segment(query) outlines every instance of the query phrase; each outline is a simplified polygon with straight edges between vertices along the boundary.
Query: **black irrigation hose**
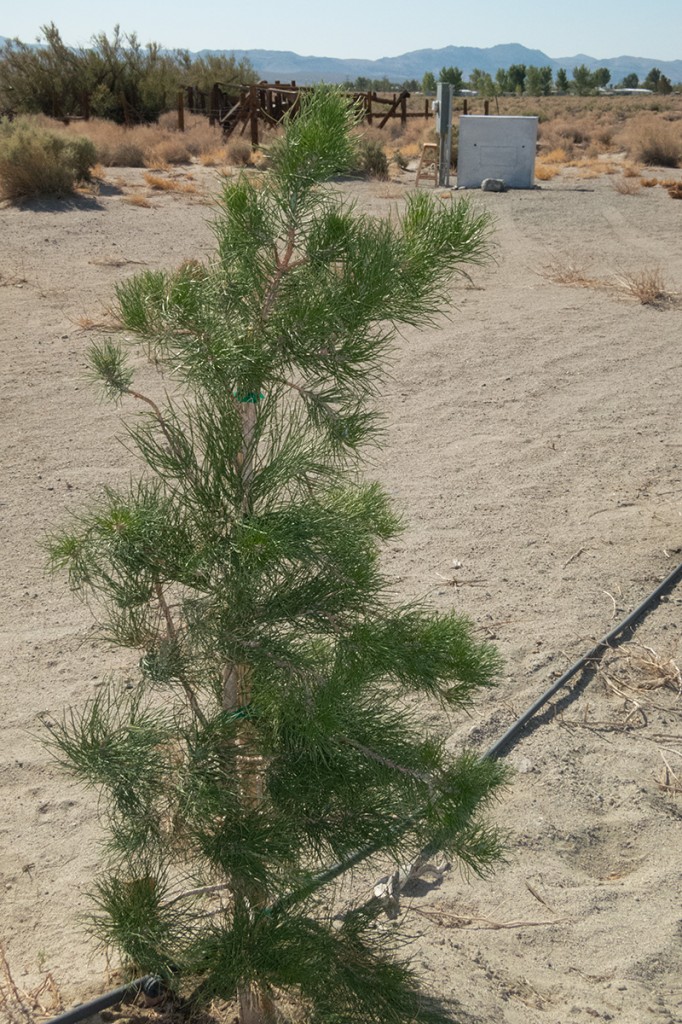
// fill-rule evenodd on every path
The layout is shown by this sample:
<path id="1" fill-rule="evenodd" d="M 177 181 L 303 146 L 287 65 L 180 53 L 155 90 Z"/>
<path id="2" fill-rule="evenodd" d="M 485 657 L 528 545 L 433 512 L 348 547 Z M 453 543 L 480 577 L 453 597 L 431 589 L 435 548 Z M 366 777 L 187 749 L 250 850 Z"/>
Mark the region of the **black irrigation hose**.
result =
<path id="1" fill-rule="evenodd" d="M 507 745 L 519 735 L 528 722 L 544 704 L 579 671 L 602 654 L 646 612 L 652 608 L 668 590 L 672 588 L 682 576 L 681 562 L 648 597 L 623 620 L 600 640 L 589 652 L 577 661 L 539 697 L 483 755 L 481 759 L 496 759 Z M 363 848 L 348 858 L 311 879 L 309 883 L 293 893 L 281 898 L 273 905 L 272 910 L 284 909 L 333 880 L 379 851 L 384 845 L 373 844 Z M 423 811 L 419 810 L 397 825 L 395 835 L 396 839 L 422 817 Z M 435 851 L 432 843 L 422 852 L 429 856 Z"/>
<path id="2" fill-rule="evenodd" d="M 521 732 L 527 723 L 546 702 L 577 673 L 591 662 L 596 660 L 623 634 L 641 617 L 655 605 L 665 593 L 675 585 L 682 576 L 682 563 L 680 563 L 648 597 L 624 619 L 598 642 L 590 651 L 577 661 L 548 688 L 485 753 L 484 758 L 495 759 L 509 742 Z"/>
<path id="3" fill-rule="evenodd" d="M 141 992 L 150 997 L 155 997 L 161 994 L 162 990 L 160 980 L 153 975 L 147 975 L 71 1009 L 50 1020 L 47 1024 L 74 1024 L 93 1016 L 102 1010 L 106 1009 L 119 1003 L 132 1000 Z"/>
<path id="4" fill-rule="evenodd" d="M 530 719 L 575 675 L 592 662 L 596 661 L 624 633 L 659 601 L 661 597 L 682 578 L 682 563 L 680 563 L 652 593 L 624 619 L 608 633 L 586 654 L 579 659 L 544 692 L 483 755 L 481 759 L 497 759 L 501 753 L 522 731 Z M 157 996 L 161 989 L 161 979 L 148 975 L 61 1014 L 46 1024 L 76 1024 L 117 1003 L 133 999 L 140 991 L 149 996 Z M 360 850 L 342 862 L 335 865 L 311 879 L 309 884 L 277 901 L 269 908 L 271 913 L 283 910 L 327 884 L 379 851 L 385 844 L 373 844 Z M 419 811 L 400 823 L 396 830 L 396 838 L 422 817 Z"/>

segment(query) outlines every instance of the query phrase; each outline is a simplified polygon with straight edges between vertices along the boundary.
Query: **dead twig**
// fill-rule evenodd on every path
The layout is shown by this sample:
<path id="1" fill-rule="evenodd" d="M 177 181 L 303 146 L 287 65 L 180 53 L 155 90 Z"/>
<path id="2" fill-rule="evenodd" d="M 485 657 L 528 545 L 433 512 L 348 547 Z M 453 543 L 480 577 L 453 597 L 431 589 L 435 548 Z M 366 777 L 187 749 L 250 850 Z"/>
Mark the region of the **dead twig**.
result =
<path id="1" fill-rule="evenodd" d="M 530 927 L 544 927 L 570 920 L 570 918 L 565 917 L 542 921 L 521 919 L 508 921 L 498 921 L 482 916 L 462 916 L 450 914 L 446 911 L 430 911 L 422 907 L 413 906 L 411 911 L 429 919 L 446 928 L 470 928 L 474 930 L 500 930 Z"/>
<path id="2" fill-rule="evenodd" d="M 552 913 L 556 913 L 555 908 L 548 903 L 544 898 L 531 884 L 528 879 L 525 879 L 525 884 L 528 890 L 538 901 L 549 909 Z"/>
<path id="3" fill-rule="evenodd" d="M 578 558 L 580 555 L 586 551 L 586 547 L 581 547 L 564 563 L 563 568 L 565 568 Z"/>
<path id="4" fill-rule="evenodd" d="M 664 768 L 661 773 L 661 777 L 657 779 L 659 787 L 665 791 L 673 795 L 682 794 L 682 781 L 675 771 L 674 771 L 669 762 L 661 750 L 658 751 L 664 763 Z"/>

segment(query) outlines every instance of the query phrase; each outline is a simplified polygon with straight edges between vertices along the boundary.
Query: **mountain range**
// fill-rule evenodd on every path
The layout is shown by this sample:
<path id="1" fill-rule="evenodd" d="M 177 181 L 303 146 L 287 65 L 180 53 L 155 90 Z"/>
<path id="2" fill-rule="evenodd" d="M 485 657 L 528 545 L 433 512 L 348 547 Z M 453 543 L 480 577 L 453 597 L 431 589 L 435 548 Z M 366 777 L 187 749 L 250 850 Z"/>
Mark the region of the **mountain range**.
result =
<path id="1" fill-rule="evenodd" d="M 460 67 L 466 79 L 476 67 L 494 76 L 498 69 L 520 64 L 551 67 L 554 74 L 563 67 L 570 78 L 574 67 L 584 64 L 591 70 L 601 67 L 609 68 L 612 84 L 621 81 L 626 74 L 636 73 L 642 81 L 655 66 L 674 83 L 682 82 L 682 60 L 667 61 L 633 56 L 622 56 L 610 58 L 595 58 L 585 54 L 556 58 L 550 57 L 541 50 L 530 49 L 516 42 L 485 48 L 458 46 L 412 51 L 398 56 L 369 60 L 360 58 L 346 59 L 300 55 L 294 52 L 259 49 L 202 49 L 191 56 L 233 54 L 238 59 L 247 58 L 262 78 L 271 81 L 295 80 L 302 84 L 318 82 L 341 82 L 362 76 L 372 79 L 388 78 L 396 83 L 408 79 L 421 79 L 427 70 L 437 74 L 442 67 Z M 0 44 L 8 41 L 0 35 Z"/>
<path id="2" fill-rule="evenodd" d="M 466 79 L 476 67 L 494 76 L 498 69 L 520 64 L 551 67 L 554 74 L 563 67 L 571 78 L 574 67 L 584 64 L 591 70 L 601 67 L 609 68 L 612 83 L 618 83 L 625 75 L 635 72 L 642 81 L 653 67 L 657 67 L 674 83 L 682 82 L 682 60 L 668 61 L 630 56 L 598 59 L 585 54 L 556 58 L 550 57 L 542 51 L 511 43 L 485 48 L 450 46 L 439 49 L 425 49 L 413 51 L 394 57 L 384 57 L 377 60 L 343 59 L 300 55 L 293 52 L 252 49 L 228 51 L 201 50 L 199 56 L 211 53 L 233 53 L 237 59 L 248 58 L 260 76 L 270 81 L 294 79 L 302 84 L 320 81 L 341 82 L 362 76 L 372 79 L 387 77 L 396 82 L 415 78 L 420 80 L 427 70 L 437 74 L 442 67 L 456 66 L 462 70 Z"/>

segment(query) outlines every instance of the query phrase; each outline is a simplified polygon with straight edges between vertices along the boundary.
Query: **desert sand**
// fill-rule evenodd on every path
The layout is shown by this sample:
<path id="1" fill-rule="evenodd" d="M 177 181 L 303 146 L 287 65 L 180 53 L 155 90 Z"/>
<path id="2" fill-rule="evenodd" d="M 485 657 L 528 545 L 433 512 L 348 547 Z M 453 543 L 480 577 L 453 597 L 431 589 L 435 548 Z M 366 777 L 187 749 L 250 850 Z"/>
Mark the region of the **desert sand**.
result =
<path id="1" fill-rule="evenodd" d="M 398 596 L 424 599 L 439 609 L 456 608 L 498 645 L 506 664 L 498 686 L 448 730 L 451 745 L 484 751 L 541 692 L 656 587 L 682 559 L 682 303 L 682 206 L 657 187 L 620 195 L 609 176 L 581 180 L 568 171 L 534 190 L 472 195 L 494 218 L 495 261 L 455 284 L 449 319 L 426 333 L 404 331 L 380 398 L 387 425 L 386 445 L 367 470 L 388 489 L 410 526 L 385 555 Z M 64 579 L 48 577 L 42 539 L 103 485 L 124 481 L 134 467 L 116 409 L 102 405 L 84 377 L 84 354 L 120 280 L 144 268 L 165 267 L 212 252 L 210 195 L 219 188 L 214 171 L 196 167 L 172 173 L 198 192 L 151 194 L 140 171 L 110 169 L 96 194 L 0 209 L 0 311 L 2 451 L 0 613 L 0 934 L 16 984 L 29 991 L 50 971 L 67 1006 L 111 987 L 113 976 L 86 931 L 87 893 L 99 859 L 97 799 L 56 768 L 44 746 L 40 716 L 84 702 L 111 672 L 126 672 L 128 655 L 93 645 L 90 612 L 70 595 Z M 430 992 L 452 1003 L 453 1019 L 470 1024 L 563 1024 L 601 1020 L 629 1024 L 673 1024 L 682 1020 L 681 890 L 682 706 L 679 675 L 682 584 L 639 624 L 630 643 L 611 653 L 588 678 L 558 696 L 504 758 L 516 773 L 493 815 L 508 831 L 507 860 L 489 880 L 466 879 L 454 865 L 439 885 L 421 881 L 402 901 L 403 916 L 384 927 L 400 930 Z M 399 209 L 415 178 L 406 172 L 388 183 L 352 182 L 336 186 L 370 213 L 385 217 Z M 643 306 L 627 287 L 626 276 L 658 271 L 667 292 L 657 303 Z M 363 894 L 390 865 L 380 862 L 359 869 L 340 895 Z M 440 716 L 425 709 L 427 726 L 442 732 Z M 453 202 L 451 194 L 434 190 L 434 202 Z"/>

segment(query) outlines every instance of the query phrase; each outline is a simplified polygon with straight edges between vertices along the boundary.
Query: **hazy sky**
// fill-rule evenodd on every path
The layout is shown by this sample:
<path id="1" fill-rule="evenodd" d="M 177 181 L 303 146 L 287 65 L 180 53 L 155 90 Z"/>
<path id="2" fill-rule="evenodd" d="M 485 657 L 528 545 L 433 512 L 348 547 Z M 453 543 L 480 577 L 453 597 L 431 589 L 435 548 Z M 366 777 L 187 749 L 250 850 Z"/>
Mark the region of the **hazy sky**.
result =
<path id="1" fill-rule="evenodd" d="M 42 25 L 54 21 L 68 45 L 86 44 L 95 32 L 110 33 L 117 21 L 126 34 L 135 31 L 142 42 L 155 41 L 169 48 L 262 49 L 289 50 L 305 55 L 374 59 L 384 56 L 394 56 L 417 49 L 458 45 L 484 48 L 503 43 L 517 42 L 556 58 L 582 53 L 598 58 L 630 55 L 665 60 L 682 59 L 682 0 L 657 0 L 656 4 L 624 0 L 559 0 L 555 4 L 533 0 L 471 0 L 430 5 L 409 0 L 340 0 L 336 3 L 305 0 L 197 0 L 165 0 L 157 5 L 136 0 L 69 0 L 68 4 L 38 0 L 17 0 L 0 10 L 0 35 L 32 43 Z"/>

